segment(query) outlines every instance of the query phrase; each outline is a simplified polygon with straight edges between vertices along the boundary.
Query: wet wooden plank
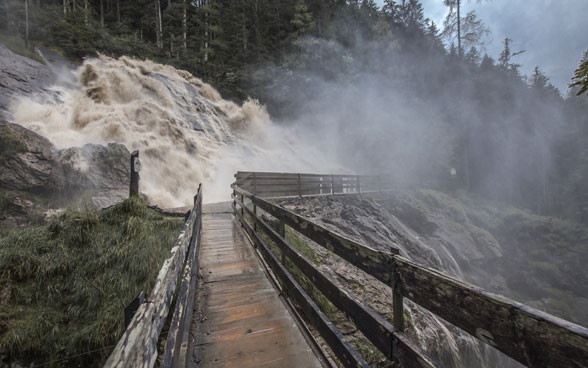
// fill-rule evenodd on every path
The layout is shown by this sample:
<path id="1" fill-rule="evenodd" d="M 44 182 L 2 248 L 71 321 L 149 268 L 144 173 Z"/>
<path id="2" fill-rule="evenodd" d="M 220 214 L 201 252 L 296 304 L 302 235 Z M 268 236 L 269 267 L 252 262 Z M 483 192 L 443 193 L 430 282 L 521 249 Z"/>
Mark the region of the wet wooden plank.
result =
<path id="1" fill-rule="evenodd" d="M 203 233 L 199 259 L 202 278 L 195 305 L 200 312 L 193 324 L 193 361 L 196 367 L 321 367 L 320 363 L 273 287 L 262 268 L 252 246 L 245 241 L 238 224 L 235 224 L 230 213 L 203 214 Z"/>

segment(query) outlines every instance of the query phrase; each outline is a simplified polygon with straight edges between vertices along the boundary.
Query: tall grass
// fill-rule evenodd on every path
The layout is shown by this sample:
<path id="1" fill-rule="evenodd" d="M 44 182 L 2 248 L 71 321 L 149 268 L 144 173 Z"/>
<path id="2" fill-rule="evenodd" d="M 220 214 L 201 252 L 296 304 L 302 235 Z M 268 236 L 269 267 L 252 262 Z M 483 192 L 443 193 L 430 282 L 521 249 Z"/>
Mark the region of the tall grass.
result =
<path id="1" fill-rule="evenodd" d="M 142 199 L 132 198 L 100 212 L 68 210 L 45 226 L 31 228 L 18 232 L 13 232 L 0 240 L 0 356 L 5 355 L 12 361 L 39 364 L 51 362 L 48 366 L 57 367 L 81 366 L 88 367 L 101 365 L 124 330 L 124 309 L 141 290 L 149 293 L 161 267 L 182 228 L 183 220 L 166 218 L 148 208 Z M 69 359 L 65 358 L 95 350 L 99 351 Z"/>

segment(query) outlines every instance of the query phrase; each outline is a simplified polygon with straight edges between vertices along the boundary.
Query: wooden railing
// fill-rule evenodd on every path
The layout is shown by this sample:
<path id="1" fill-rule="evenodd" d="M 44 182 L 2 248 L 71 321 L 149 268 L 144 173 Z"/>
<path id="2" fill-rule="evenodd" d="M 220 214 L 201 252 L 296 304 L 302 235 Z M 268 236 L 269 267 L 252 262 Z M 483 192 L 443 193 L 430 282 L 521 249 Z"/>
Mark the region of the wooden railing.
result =
<path id="1" fill-rule="evenodd" d="M 238 172 L 234 175 L 236 179 L 235 184 L 241 188 L 260 197 L 276 197 L 330 194 L 362 193 L 378 191 L 391 187 L 390 180 L 386 176 L 364 175 L 334 175 L 291 173 L 261 172 Z"/>
<path id="2" fill-rule="evenodd" d="M 171 256 L 164 262 L 148 300 L 140 305 L 126 330 L 106 362 L 105 367 L 141 367 L 150 368 L 155 365 L 158 353 L 158 342 L 173 301 L 175 300 L 175 306 L 165 344 L 163 355 L 161 360 L 160 367 L 175 367 L 186 366 L 189 329 L 192 316 L 192 302 L 196 288 L 195 284 L 198 266 L 197 258 L 201 235 L 202 203 L 202 187 L 199 186 L 197 194 L 194 198 L 194 206 L 175 245 L 171 250 Z"/>
<path id="3" fill-rule="evenodd" d="M 287 259 L 306 275 L 327 298 L 353 321 L 366 338 L 388 358 L 397 362 L 403 367 L 439 367 L 438 363 L 432 359 L 404 334 L 403 298 L 407 298 L 528 367 L 588 367 L 588 329 L 574 324 L 486 291 L 432 269 L 417 264 L 399 255 L 397 251 L 387 252 L 379 251 L 349 239 L 246 190 L 239 185 L 243 180 L 233 183 L 233 207 L 235 216 L 284 287 L 284 292 L 299 305 L 306 320 L 315 327 L 336 355 L 346 367 L 367 366 L 363 358 L 344 340 L 339 332 L 285 268 Z M 352 294 L 337 287 L 337 283 L 312 263 L 285 239 L 286 225 L 392 288 L 393 324 L 389 322 Z M 278 232 L 257 214 L 260 210 L 274 217 L 279 223 Z M 273 253 L 261 233 L 280 248 L 280 259 Z M 322 183 L 315 183 L 315 187 L 308 186 L 309 193 L 321 190 Z"/>

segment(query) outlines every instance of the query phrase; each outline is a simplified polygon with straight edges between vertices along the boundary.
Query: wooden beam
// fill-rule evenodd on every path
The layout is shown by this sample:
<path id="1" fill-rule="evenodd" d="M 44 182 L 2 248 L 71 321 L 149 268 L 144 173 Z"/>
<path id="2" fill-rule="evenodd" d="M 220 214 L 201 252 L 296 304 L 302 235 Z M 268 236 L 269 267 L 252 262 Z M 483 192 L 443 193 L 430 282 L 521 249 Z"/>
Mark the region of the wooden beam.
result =
<path id="1" fill-rule="evenodd" d="M 258 207 L 286 224 L 332 252 L 385 283 L 391 285 L 392 281 L 391 277 L 393 261 L 393 254 L 380 251 L 367 247 L 343 236 L 330 231 L 324 227 L 308 220 L 284 208 L 271 203 L 263 199 L 256 197 L 236 186 L 233 188 L 238 192 L 249 197 Z M 398 252 L 395 248 L 393 251 Z"/>
<path id="2" fill-rule="evenodd" d="M 193 210 L 184 226 L 183 230 L 171 251 L 170 257 L 164 261 L 147 302 L 142 304 L 135 314 L 129 326 L 125 331 L 103 367 L 110 368 L 137 367 L 150 368 L 155 365 L 157 354 L 157 344 L 162 329 L 166 321 L 177 283 L 178 277 L 182 269 L 191 240 L 197 212 Z"/>
<path id="3" fill-rule="evenodd" d="M 190 358 L 186 354 L 187 349 L 182 349 L 182 345 L 189 343 L 183 338 L 190 336 L 185 332 L 190 331 L 193 312 L 193 302 L 196 291 L 196 284 L 198 269 L 198 254 L 200 245 L 202 217 L 202 194 L 200 186 L 196 197 L 194 210 L 197 216 L 194 222 L 194 228 L 189 251 L 184 269 L 172 319 L 170 325 L 161 362 L 160 367 L 164 368 L 177 367 L 185 367 Z"/>
<path id="4" fill-rule="evenodd" d="M 494 294 L 489 293 L 479 288 L 448 276 L 438 271 L 420 266 L 398 255 L 395 260 L 395 273 L 399 281 L 399 291 L 406 297 L 449 322 L 499 350 L 528 367 L 586 367 L 588 363 L 588 329 Z"/>

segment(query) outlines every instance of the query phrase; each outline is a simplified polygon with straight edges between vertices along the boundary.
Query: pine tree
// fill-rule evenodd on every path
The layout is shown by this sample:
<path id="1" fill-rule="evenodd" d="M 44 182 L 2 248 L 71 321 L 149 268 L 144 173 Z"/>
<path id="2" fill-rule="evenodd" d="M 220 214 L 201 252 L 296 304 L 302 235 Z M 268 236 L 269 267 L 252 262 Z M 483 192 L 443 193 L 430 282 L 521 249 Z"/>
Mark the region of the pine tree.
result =
<path id="1" fill-rule="evenodd" d="M 579 66 L 576 70 L 572 79 L 574 83 L 571 84 L 570 87 L 579 87 L 577 94 L 578 96 L 584 93 L 588 90 L 588 49 L 584 54 L 582 58 Z"/>

